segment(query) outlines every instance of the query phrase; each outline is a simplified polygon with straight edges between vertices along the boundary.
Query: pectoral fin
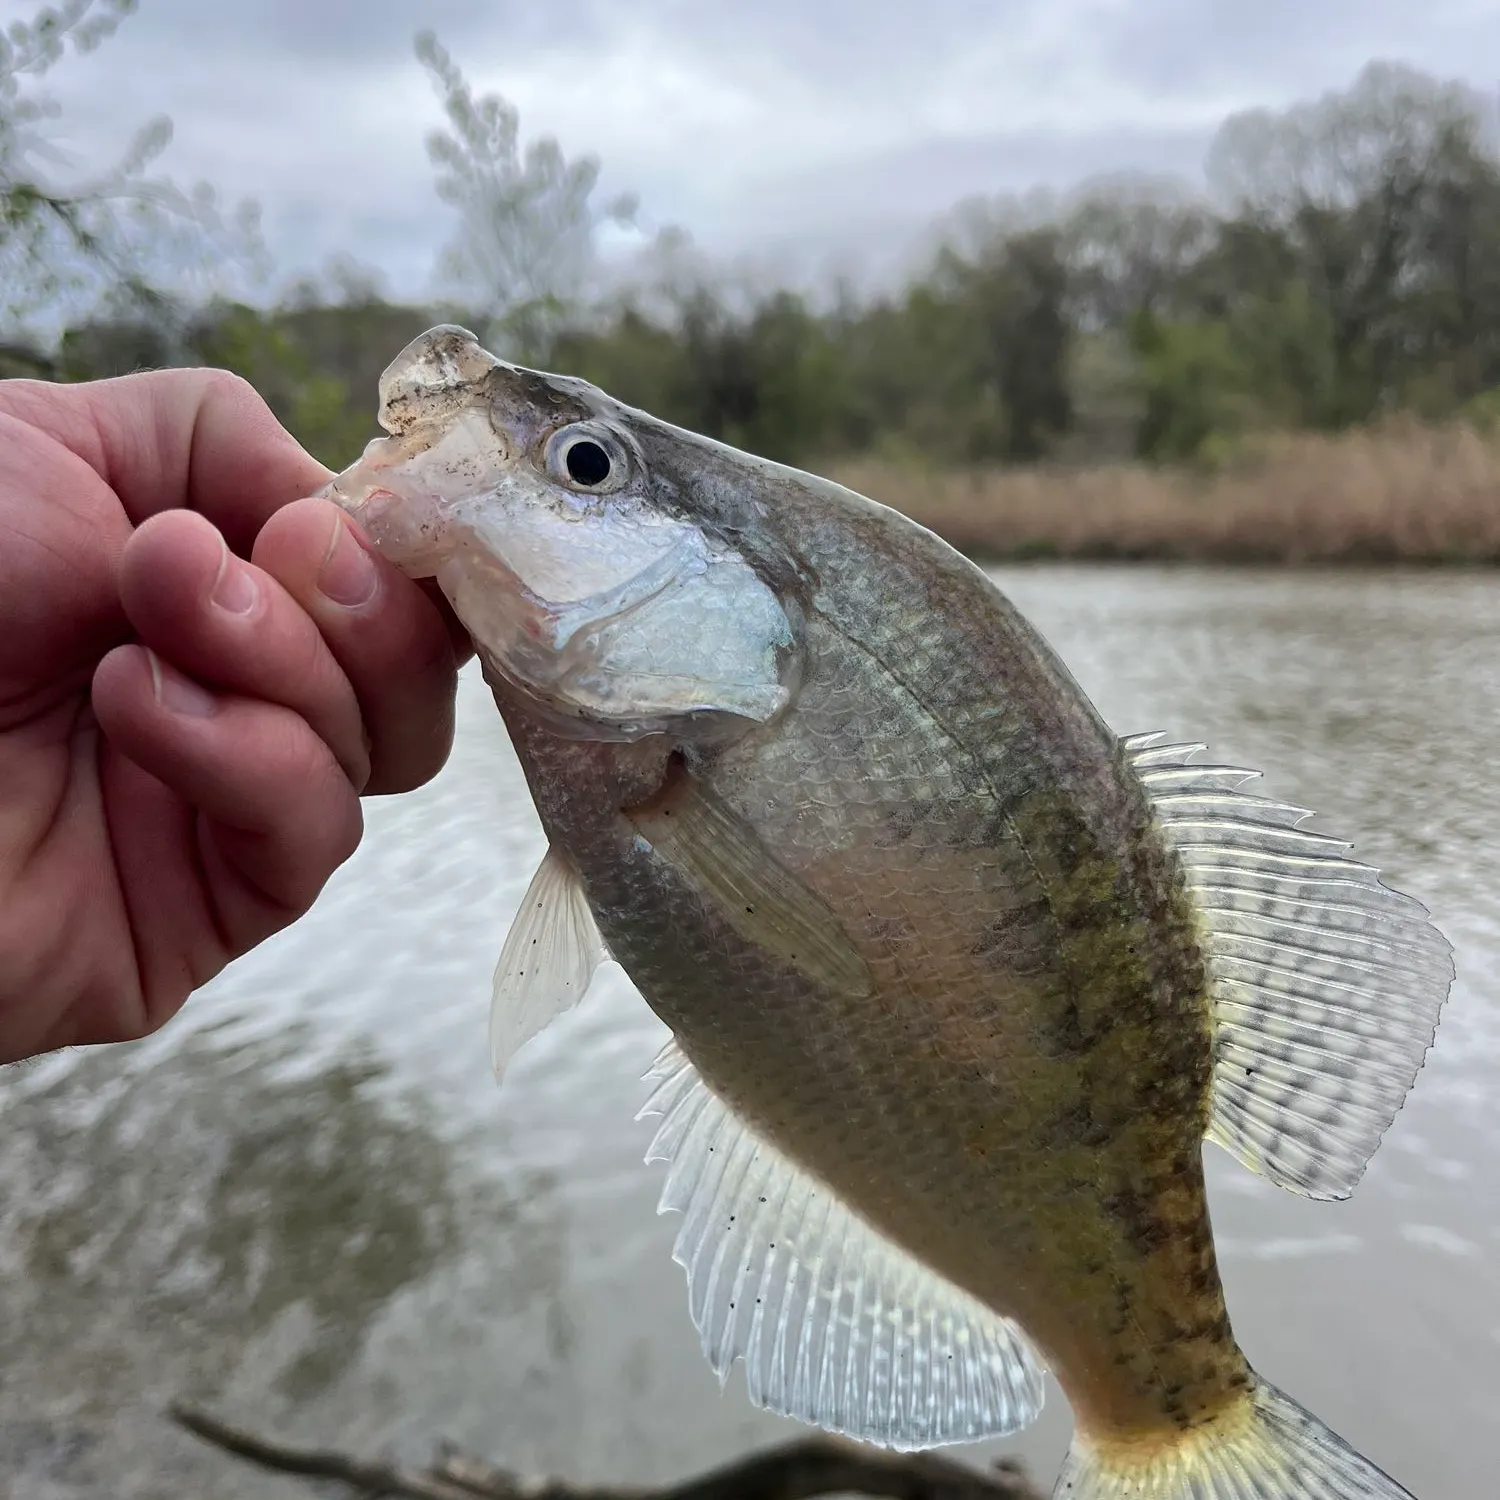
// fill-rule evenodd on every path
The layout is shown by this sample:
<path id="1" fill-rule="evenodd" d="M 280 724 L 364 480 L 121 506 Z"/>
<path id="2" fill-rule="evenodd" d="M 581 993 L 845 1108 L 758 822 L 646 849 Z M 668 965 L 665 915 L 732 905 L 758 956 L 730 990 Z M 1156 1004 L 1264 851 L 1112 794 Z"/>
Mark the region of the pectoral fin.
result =
<path id="1" fill-rule="evenodd" d="M 508 934 L 495 970 L 490 1023 L 491 1062 L 498 1080 L 521 1046 L 582 999 L 598 966 L 609 956 L 577 875 L 565 855 L 550 847 L 532 880 Z"/>
<path id="2" fill-rule="evenodd" d="M 837 993 L 868 994 L 873 986 L 867 964 L 826 902 L 775 858 L 749 825 L 705 792 L 684 771 L 650 804 L 628 812 L 637 830 L 664 860 L 676 868 L 725 922 L 747 940 L 780 958 Z"/>

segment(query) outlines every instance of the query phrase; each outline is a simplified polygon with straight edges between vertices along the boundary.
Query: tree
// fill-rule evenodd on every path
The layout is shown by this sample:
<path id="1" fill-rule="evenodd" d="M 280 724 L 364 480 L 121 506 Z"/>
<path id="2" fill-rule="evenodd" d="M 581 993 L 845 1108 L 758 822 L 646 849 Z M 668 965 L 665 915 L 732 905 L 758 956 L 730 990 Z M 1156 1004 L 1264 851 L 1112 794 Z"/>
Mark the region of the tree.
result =
<path id="1" fill-rule="evenodd" d="M 555 138 L 543 137 L 521 148 L 518 112 L 510 102 L 495 93 L 476 98 L 460 70 L 430 31 L 416 38 L 415 50 L 441 96 L 450 129 L 429 134 L 426 147 L 435 169 L 439 196 L 459 212 L 459 227 L 442 258 L 440 270 L 489 324 L 488 337 L 517 345 L 522 353 L 537 350 L 590 289 L 598 264 L 598 231 L 607 224 L 632 225 L 637 201 L 625 194 L 600 205 L 594 200 L 601 166 L 593 155 L 568 161 Z"/>
<path id="2" fill-rule="evenodd" d="M 1209 179 L 1240 221 L 1260 236 L 1262 246 L 1278 239 L 1288 252 L 1289 268 L 1326 320 L 1337 390 L 1326 419 L 1335 424 L 1359 420 L 1400 401 L 1407 385 L 1440 346 L 1451 363 L 1456 398 L 1497 377 L 1497 272 L 1500 177 L 1491 110 L 1467 84 L 1435 80 L 1409 67 L 1378 62 L 1367 67 L 1351 88 L 1281 112 L 1253 110 L 1228 119 L 1217 136 L 1208 157 Z"/>
<path id="3" fill-rule="evenodd" d="M 171 140 L 171 122 L 163 117 L 145 123 L 113 166 L 97 174 L 69 179 L 57 174 L 65 159 L 49 138 L 48 123 L 58 116 L 57 106 L 35 86 L 69 51 L 87 54 L 107 39 L 135 8 L 136 0 L 65 0 L 59 6 L 41 8 L 31 20 L 16 22 L 0 38 L 0 320 L 16 329 L 41 312 L 64 314 L 100 300 L 153 308 L 163 323 L 178 310 L 175 295 L 217 284 L 225 271 L 254 264 L 260 249 L 255 205 L 246 203 L 226 218 L 206 184 L 185 191 L 150 170 Z"/>
<path id="4" fill-rule="evenodd" d="M 1077 321 L 1088 331 L 1125 328 L 1133 316 L 1145 310 L 1159 315 L 1176 310 L 1185 279 L 1213 241 L 1215 222 L 1210 210 L 1178 183 L 1161 177 L 1119 176 L 1086 183 L 1060 225 L 1061 246 L 1071 277 L 1070 295 Z"/>
<path id="5" fill-rule="evenodd" d="M 1071 424 L 1072 408 L 1067 379 L 1072 330 L 1067 313 L 1069 278 L 1056 229 L 1020 230 L 982 247 L 970 258 L 949 247 L 938 255 L 926 287 L 914 288 L 904 310 L 918 348 L 926 348 L 927 389 L 960 425 L 949 453 L 954 460 L 1029 460 L 1042 456 Z"/>
<path id="6" fill-rule="evenodd" d="M 1056 230 L 1041 230 L 1015 236 L 979 266 L 977 298 L 987 337 L 989 366 L 1007 415 L 1006 458 L 1028 461 L 1043 456 L 1072 423 L 1073 409 L 1068 383 L 1068 361 L 1073 332 L 1067 316 L 1069 276 Z"/>

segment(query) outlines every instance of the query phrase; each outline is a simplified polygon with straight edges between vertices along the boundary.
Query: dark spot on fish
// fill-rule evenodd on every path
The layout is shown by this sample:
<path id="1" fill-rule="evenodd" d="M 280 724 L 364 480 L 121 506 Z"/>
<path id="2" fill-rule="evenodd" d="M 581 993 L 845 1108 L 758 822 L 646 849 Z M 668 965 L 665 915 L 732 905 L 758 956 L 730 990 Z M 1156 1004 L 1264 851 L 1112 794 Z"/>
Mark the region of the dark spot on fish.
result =
<path id="1" fill-rule="evenodd" d="M 890 848 L 905 842 L 911 838 L 917 826 L 917 816 L 915 810 L 909 806 L 897 808 L 888 814 L 881 829 L 877 832 L 874 840 L 876 848 Z"/>
<path id="2" fill-rule="evenodd" d="M 1204 1298 L 1214 1295 L 1218 1288 L 1218 1277 L 1216 1267 L 1211 1259 L 1206 1259 L 1186 1273 L 1185 1284 L 1187 1291 L 1195 1297 Z"/>
<path id="3" fill-rule="evenodd" d="M 1096 1115 L 1090 1098 L 1084 1096 L 1058 1111 L 1046 1122 L 1038 1127 L 1038 1138 L 1050 1148 L 1060 1150 L 1077 1145 L 1096 1147 L 1109 1143 L 1116 1133 L 1110 1122 L 1100 1120 Z"/>
<path id="4" fill-rule="evenodd" d="M 1007 842 L 1013 842 L 1007 809 L 998 804 L 986 801 L 978 814 L 967 817 L 954 826 L 944 841 L 949 848 L 996 848 Z"/>
<path id="5" fill-rule="evenodd" d="M 1227 1310 L 1222 1304 L 1213 1309 L 1206 1310 L 1192 1322 L 1174 1327 L 1172 1334 L 1174 1341 L 1181 1343 L 1195 1342 L 1221 1345 L 1232 1341 L 1232 1332 Z"/>
<path id="6" fill-rule="evenodd" d="M 917 934 L 910 920 L 901 913 L 871 914 L 867 929 L 872 940 L 892 948 L 912 943 Z"/>
<path id="7" fill-rule="evenodd" d="M 1051 917 L 1044 901 L 1038 900 L 1006 910 L 987 924 L 970 950 L 971 955 L 984 959 L 992 965 L 1022 977 L 1035 976 L 1046 969 L 1056 950 L 1055 935 Z"/>
<path id="8" fill-rule="evenodd" d="M 1140 1255 L 1150 1255 L 1160 1248 L 1168 1239 L 1168 1232 L 1154 1203 L 1133 1187 L 1126 1187 L 1104 1198 L 1101 1205 L 1105 1211 L 1119 1226 L 1128 1244 Z"/>
<path id="9" fill-rule="evenodd" d="M 1060 1002 L 1043 1024 L 1038 1028 L 1037 1039 L 1038 1050 L 1046 1057 L 1059 1060 L 1074 1060 L 1084 1056 L 1094 1047 L 1094 1040 L 1085 1033 L 1079 1008 L 1074 998 L 1060 998 Z"/>

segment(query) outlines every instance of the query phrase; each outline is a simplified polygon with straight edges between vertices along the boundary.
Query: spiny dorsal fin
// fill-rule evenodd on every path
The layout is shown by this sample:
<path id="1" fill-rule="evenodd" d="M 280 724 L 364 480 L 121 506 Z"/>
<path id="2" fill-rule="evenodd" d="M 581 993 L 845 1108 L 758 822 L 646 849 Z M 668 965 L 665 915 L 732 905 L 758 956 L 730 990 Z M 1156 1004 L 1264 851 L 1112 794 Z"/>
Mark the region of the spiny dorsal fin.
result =
<path id="1" fill-rule="evenodd" d="M 1184 870 L 1188 892 L 1201 918 L 1215 1024 L 1214 1099 L 1209 1138 L 1279 1185 L 1314 1199 L 1349 1197 L 1416 1078 L 1434 1038 L 1438 1017 L 1454 975 L 1451 947 L 1420 903 L 1382 884 L 1376 869 L 1345 857 L 1349 844 L 1300 828 L 1309 811 L 1237 791 L 1256 771 L 1190 763 L 1202 745 L 1161 744 L 1157 734 L 1127 738 L 1122 745 Z"/>
<path id="2" fill-rule="evenodd" d="M 932 1273 L 859 1219 L 832 1192 L 749 1129 L 711 1092 L 673 1041 L 647 1075 L 657 1086 L 640 1114 L 664 1117 L 646 1159 L 671 1162 L 659 1209 L 684 1213 L 673 1256 L 686 1269 L 691 1314 L 710 1364 L 724 1382 L 735 1360 L 744 1359 L 751 1401 L 765 1409 L 883 1446 L 908 1450 L 1011 1433 L 1031 1422 L 1043 1406 L 1044 1368 L 1018 1328 Z"/>
<path id="3" fill-rule="evenodd" d="M 529 886 L 504 943 L 494 976 L 489 1035 L 492 1066 L 498 1080 L 519 1048 L 582 999 L 599 964 L 609 956 L 576 872 L 561 853 L 550 846 Z"/>

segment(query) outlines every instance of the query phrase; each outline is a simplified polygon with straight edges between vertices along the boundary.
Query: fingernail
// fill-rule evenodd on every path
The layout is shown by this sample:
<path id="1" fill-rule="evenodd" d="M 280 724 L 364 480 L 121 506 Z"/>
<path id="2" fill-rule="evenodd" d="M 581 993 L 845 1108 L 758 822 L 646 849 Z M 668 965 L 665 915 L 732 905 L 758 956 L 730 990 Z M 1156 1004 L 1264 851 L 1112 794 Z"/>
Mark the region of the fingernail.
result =
<path id="1" fill-rule="evenodd" d="M 216 710 L 217 703 L 213 695 L 185 676 L 161 661 L 157 655 L 148 648 L 146 652 L 150 666 L 154 697 L 159 706 L 171 713 L 198 718 L 211 716 Z"/>
<path id="2" fill-rule="evenodd" d="M 374 562 L 340 518 L 335 518 L 332 536 L 318 575 L 318 587 L 323 594 L 335 603 L 348 608 L 361 607 L 373 597 L 378 583 L 378 577 Z"/>
<path id="3" fill-rule="evenodd" d="M 230 615 L 246 615 L 260 598 L 260 589 L 250 570 L 221 543 L 222 551 L 219 569 L 210 591 L 210 600 L 215 607 Z"/>

